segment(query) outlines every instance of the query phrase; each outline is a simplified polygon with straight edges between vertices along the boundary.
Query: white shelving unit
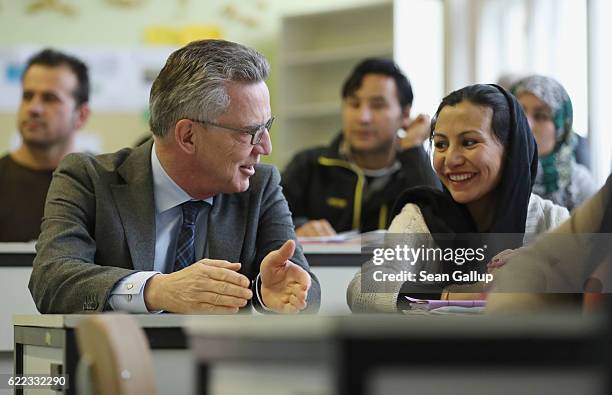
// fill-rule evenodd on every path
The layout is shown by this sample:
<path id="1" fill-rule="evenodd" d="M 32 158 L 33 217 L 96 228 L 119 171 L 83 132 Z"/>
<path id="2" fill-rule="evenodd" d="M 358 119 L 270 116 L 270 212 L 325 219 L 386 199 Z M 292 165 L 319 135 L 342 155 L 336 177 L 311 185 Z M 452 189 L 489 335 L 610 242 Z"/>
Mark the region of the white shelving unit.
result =
<path id="1" fill-rule="evenodd" d="M 281 68 L 281 78 L 280 91 L 281 95 L 279 119 L 282 130 L 276 141 L 276 146 L 280 148 L 278 158 L 282 168 L 297 151 L 311 146 L 328 144 L 331 139 L 341 128 L 341 103 L 340 92 L 342 84 L 352 68 L 362 59 L 370 56 L 393 57 L 393 2 L 383 3 L 330 11 L 288 16 L 283 18 L 280 56 Z"/>
<path id="2" fill-rule="evenodd" d="M 393 57 L 410 79 L 415 91 L 415 102 L 413 108 L 416 112 L 432 113 L 443 92 L 444 45 L 443 0 L 390 0 L 378 3 L 315 13 L 285 16 L 282 22 L 280 57 L 281 74 L 280 87 L 279 135 L 274 137 L 278 162 L 282 169 L 297 151 L 317 145 L 326 145 L 341 128 L 341 86 L 350 72 L 358 62 L 367 57 Z"/>

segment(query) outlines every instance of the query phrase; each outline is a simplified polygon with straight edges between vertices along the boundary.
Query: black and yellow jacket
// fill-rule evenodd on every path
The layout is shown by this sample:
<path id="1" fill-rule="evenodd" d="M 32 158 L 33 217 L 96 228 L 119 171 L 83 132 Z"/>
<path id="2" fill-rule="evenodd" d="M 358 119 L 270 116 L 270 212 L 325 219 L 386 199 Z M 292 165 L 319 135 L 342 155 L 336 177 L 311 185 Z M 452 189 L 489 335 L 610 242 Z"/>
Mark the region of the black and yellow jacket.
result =
<path id="1" fill-rule="evenodd" d="M 310 220 L 326 218 L 337 232 L 357 229 L 363 232 L 386 228 L 390 221 L 389 214 L 396 199 L 402 191 L 408 188 L 421 185 L 429 185 L 439 188 L 439 182 L 432 169 L 426 151 L 421 147 L 398 152 L 396 164 L 382 174 L 368 174 L 347 159 L 340 151 L 343 134 L 339 134 L 328 147 L 311 148 L 298 153 L 289 164 L 282 176 L 281 186 L 290 208 L 296 228 Z"/>

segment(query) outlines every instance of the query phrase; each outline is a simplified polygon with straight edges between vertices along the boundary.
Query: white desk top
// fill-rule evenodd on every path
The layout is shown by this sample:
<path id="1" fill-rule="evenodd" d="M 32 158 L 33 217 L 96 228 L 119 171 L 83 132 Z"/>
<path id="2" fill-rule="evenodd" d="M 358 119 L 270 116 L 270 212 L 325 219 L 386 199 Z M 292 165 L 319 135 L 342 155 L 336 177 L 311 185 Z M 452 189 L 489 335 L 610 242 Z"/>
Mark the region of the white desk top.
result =
<path id="1" fill-rule="evenodd" d="M 600 317 L 587 317 L 574 313 L 547 315 L 479 316 L 429 316 L 417 315 L 413 316 L 399 315 L 360 315 L 338 316 L 309 315 L 229 316 L 189 317 L 185 324 L 186 331 L 193 336 L 222 336 L 226 338 L 298 339 L 326 338 L 342 335 L 376 338 L 391 336 L 398 337 L 434 336 L 442 338 L 449 337 L 509 337 L 529 335 L 535 337 L 548 337 L 553 333 L 557 336 L 573 336 L 586 333 L 595 333 L 602 327 L 604 320 Z"/>
<path id="2" fill-rule="evenodd" d="M 36 241 L 24 243 L 20 242 L 0 242 L 0 254 L 3 253 L 36 254 L 35 247 Z"/>
<path id="3" fill-rule="evenodd" d="M 357 241 L 337 242 L 311 242 L 301 244 L 305 254 L 357 254 L 361 253 L 361 244 L 358 239 Z M 24 243 L 18 242 L 0 242 L 0 254 L 4 253 L 19 254 L 36 254 L 35 247 L 36 241 Z"/>
<path id="4" fill-rule="evenodd" d="M 353 243 L 343 242 L 341 243 L 305 243 L 301 244 L 303 249 L 304 254 L 361 254 L 361 243 Z"/>
<path id="5" fill-rule="evenodd" d="M 603 317 L 566 313 L 568 314 L 495 316 L 427 316 L 385 315 L 381 314 L 371 315 L 330 316 L 320 315 L 245 315 L 223 316 L 216 315 L 142 314 L 132 315 L 142 327 L 185 327 L 191 334 L 222 334 L 229 337 L 237 336 L 262 337 L 317 337 L 338 334 L 347 334 L 379 336 L 398 335 L 414 336 L 418 333 L 446 337 L 452 335 L 471 336 L 513 336 L 518 333 L 539 336 L 549 336 L 552 327 L 556 336 L 569 336 L 598 329 L 603 322 Z M 12 322 L 16 326 L 23 326 L 57 328 L 74 328 L 79 321 L 92 315 L 74 315 L 48 314 L 46 315 L 15 315 Z"/>
<path id="6" fill-rule="evenodd" d="M 80 315 L 76 314 L 71 315 L 53 314 L 46 314 L 44 315 L 17 315 L 13 316 L 13 326 L 20 326 L 54 328 L 74 328 L 81 319 L 87 318 L 93 315 L 89 314 Z M 189 316 L 174 314 L 161 314 L 157 315 L 149 314 L 135 314 L 131 316 L 134 317 L 141 327 L 145 328 L 168 327 L 182 327 Z"/>
<path id="7" fill-rule="evenodd" d="M 361 243 L 358 241 L 342 242 L 327 242 L 305 243 L 301 244 L 305 253 L 310 254 L 320 254 L 324 253 L 329 254 L 357 254 L 361 253 Z M 0 242 L 0 254 L 4 253 L 19 254 L 36 254 L 35 247 L 36 241 L 26 243 L 18 242 Z"/>

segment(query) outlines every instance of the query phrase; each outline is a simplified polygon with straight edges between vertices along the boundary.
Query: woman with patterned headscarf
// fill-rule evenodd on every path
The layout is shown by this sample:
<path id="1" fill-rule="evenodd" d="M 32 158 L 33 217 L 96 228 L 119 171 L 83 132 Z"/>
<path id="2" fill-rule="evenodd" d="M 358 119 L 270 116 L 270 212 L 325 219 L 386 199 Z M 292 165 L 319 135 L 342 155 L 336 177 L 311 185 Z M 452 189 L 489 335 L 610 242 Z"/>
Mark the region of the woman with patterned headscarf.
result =
<path id="1" fill-rule="evenodd" d="M 572 131 L 573 114 L 572 103 L 566 91 L 560 83 L 549 77 L 534 75 L 525 78 L 516 83 L 512 90 L 522 106 L 526 114 L 538 147 L 539 164 L 533 192 L 571 210 L 593 194 L 597 189 L 594 180 L 586 167 L 575 162 L 575 150 L 578 136 Z"/>

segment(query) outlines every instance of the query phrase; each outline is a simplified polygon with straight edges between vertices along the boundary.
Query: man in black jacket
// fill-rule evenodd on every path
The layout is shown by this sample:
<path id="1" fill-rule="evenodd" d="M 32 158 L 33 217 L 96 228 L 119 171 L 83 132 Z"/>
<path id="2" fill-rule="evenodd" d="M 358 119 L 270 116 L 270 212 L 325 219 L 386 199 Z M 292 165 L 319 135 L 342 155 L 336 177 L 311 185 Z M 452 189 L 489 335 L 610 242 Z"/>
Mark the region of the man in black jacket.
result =
<path id="1" fill-rule="evenodd" d="M 283 190 L 289 204 L 298 236 L 321 236 L 354 229 L 363 232 L 386 228 L 390 219 L 388 215 L 396 198 L 404 189 L 421 185 L 440 186 L 432 170 L 428 156 L 421 144 L 429 133 L 429 117 L 421 115 L 410 123 L 410 111 L 413 99 L 412 88 L 407 78 L 393 61 L 385 59 L 369 58 L 358 64 L 344 84 L 342 90 L 342 107 L 343 129 L 328 147 L 311 148 L 297 154 L 288 165 L 282 177 Z"/>

